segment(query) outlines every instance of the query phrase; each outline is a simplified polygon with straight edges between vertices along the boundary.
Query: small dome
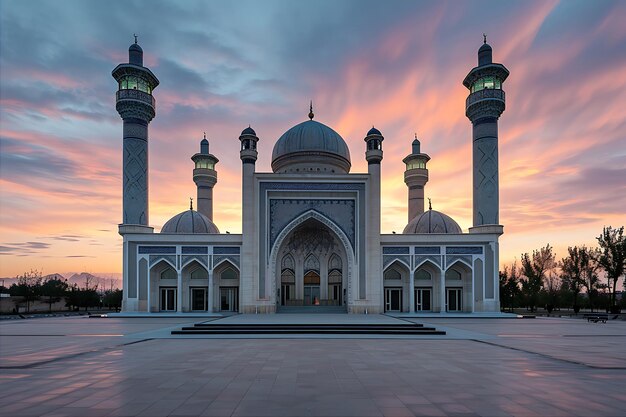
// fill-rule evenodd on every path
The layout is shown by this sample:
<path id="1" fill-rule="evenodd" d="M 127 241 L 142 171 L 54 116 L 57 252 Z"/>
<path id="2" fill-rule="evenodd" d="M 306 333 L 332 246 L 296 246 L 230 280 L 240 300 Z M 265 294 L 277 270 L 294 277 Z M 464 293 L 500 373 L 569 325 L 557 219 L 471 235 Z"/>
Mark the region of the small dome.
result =
<path id="1" fill-rule="evenodd" d="M 130 51 L 137 52 L 143 52 L 142 48 L 136 43 L 133 43 L 129 48 L 129 53 Z"/>
<path id="2" fill-rule="evenodd" d="M 190 209 L 176 215 L 166 222 L 162 228 L 160 233 L 185 234 L 219 234 L 219 231 L 215 224 L 208 218 L 200 213 L 191 209 Z"/>
<path id="3" fill-rule="evenodd" d="M 272 156 L 272 167 L 275 172 L 327 172 L 333 172 L 348 173 L 351 165 L 349 149 L 342 137 L 330 127 L 313 120 L 308 120 L 291 128 L 280 137 L 274 146 Z"/>
<path id="4" fill-rule="evenodd" d="M 403 234 L 423 234 L 436 233 L 461 234 L 462 230 L 458 224 L 450 217 L 440 212 L 433 210 L 428 210 L 411 220 L 404 229 Z"/>
<path id="5" fill-rule="evenodd" d="M 378 135 L 382 136 L 382 134 L 379 130 L 374 127 L 373 127 L 367 132 L 367 136 L 374 135 Z"/>
<path id="6" fill-rule="evenodd" d="M 242 137 L 244 135 L 251 135 L 256 136 L 256 132 L 249 126 L 250 127 L 245 128 L 241 133 Z"/>
<path id="7" fill-rule="evenodd" d="M 486 42 L 479 48 L 478 53 L 478 65 L 480 66 L 487 65 L 492 63 L 492 47 L 488 44 Z"/>

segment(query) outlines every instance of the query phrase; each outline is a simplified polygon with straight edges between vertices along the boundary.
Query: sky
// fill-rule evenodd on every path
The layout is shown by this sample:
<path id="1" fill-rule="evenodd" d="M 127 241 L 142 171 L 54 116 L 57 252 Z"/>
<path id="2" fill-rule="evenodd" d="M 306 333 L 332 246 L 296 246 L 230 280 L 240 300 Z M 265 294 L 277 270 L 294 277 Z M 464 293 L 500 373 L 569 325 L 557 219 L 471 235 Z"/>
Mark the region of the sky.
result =
<path id="1" fill-rule="evenodd" d="M 466 232 L 472 223 L 471 126 L 463 111 L 468 93 L 461 80 L 477 63 L 477 51 L 486 32 L 496 62 L 503 63 L 512 73 L 504 84 L 506 109 L 499 121 L 500 219 L 506 233 L 500 239 L 502 265 L 550 243 L 560 259 L 571 245 L 594 245 L 604 226 L 623 226 L 626 218 L 626 2 L 614 1 L 306 1 L 182 1 L 7 0 L 0 2 L 0 277 L 11 277 L 34 268 L 45 274 L 68 271 L 119 273 L 122 267 L 121 238 L 116 231 L 121 219 L 122 122 L 115 109 L 116 84 L 110 70 L 128 60 L 127 50 L 137 33 L 144 52 L 144 62 L 162 82 L 154 92 L 158 112 L 149 129 L 150 223 L 157 233 L 169 218 L 185 209 L 196 192 L 190 159 L 206 131 L 211 152 L 219 158 L 213 219 L 222 232 L 241 233 L 241 169 L 238 135 L 250 124 L 260 137 L 257 172 L 270 172 L 272 146 L 284 131 L 307 119 L 309 100 L 313 100 L 316 120 L 335 129 L 349 143 L 353 172 L 366 172 L 364 136 L 373 124 L 384 134 L 382 170 L 382 233 L 401 232 L 407 222 L 407 190 L 403 180 L 403 159 L 410 151 L 415 132 L 431 158 L 425 195 L 433 200 L 433 208 L 452 216 Z"/>

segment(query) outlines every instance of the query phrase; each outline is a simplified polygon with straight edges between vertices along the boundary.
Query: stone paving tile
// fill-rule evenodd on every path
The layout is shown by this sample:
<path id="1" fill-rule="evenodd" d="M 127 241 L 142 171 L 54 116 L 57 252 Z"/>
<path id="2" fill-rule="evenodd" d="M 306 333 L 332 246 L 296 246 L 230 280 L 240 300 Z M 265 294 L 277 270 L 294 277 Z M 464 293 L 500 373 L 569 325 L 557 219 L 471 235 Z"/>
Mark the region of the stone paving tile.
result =
<path id="1" fill-rule="evenodd" d="M 325 338 L 293 339 L 190 339 L 164 338 L 126 345 L 135 335 L 172 326 L 177 321 L 134 319 L 115 319 L 107 330 L 107 320 L 70 319 L 63 330 L 69 335 L 92 333 L 93 340 L 86 336 L 32 336 L 30 343 L 37 347 L 12 357 L 5 347 L 12 349 L 25 345 L 26 334 L 47 331 L 42 319 L 31 329 L 26 321 L 11 325 L 11 333 L 0 323 L 0 385 L 0 416 L 189 416 L 193 415 L 260 416 L 385 416 L 389 415 L 496 416 L 614 416 L 622 415 L 626 401 L 626 356 L 622 344 L 626 337 L 626 324 L 613 322 L 606 326 L 589 326 L 581 320 L 532 320 L 465 319 L 446 322 L 447 328 L 460 331 L 455 339 L 347 339 Z M 39 365 L 37 353 L 52 351 L 54 361 Z M 104 336 L 115 331 L 125 335 L 121 338 Z M 18 369 L 5 367 L 16 363 L 27 366 Z M 462 339 L 461 334 L 472 334 L 471 338 Z M 61 327 L 56 318 L 52 326 Z M 247 316 L 232 316 L 244 321 Z"/>

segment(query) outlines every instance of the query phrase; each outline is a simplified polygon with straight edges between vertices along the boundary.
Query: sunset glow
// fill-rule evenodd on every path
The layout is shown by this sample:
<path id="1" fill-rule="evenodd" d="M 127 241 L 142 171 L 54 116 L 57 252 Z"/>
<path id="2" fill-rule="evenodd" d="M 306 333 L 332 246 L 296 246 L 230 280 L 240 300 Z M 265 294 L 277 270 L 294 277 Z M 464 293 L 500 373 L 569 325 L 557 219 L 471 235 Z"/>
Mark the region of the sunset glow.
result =
<path id="1" fill-rule="evenodd" d="M 157 233 L 168 219 L 187 208 L 196 193 L 190 157 L 197 152 L 204 131 L 217 158 L 218 182 L 214 190 L 214 219 L 221 232 L 241 233 L 241 166 L 238 136 L 250 123 L 260 137 L 258 172 L 270 172 L 272 146 L 284 131 L 307 119 L 309 100 L 313 100 L 316 120 L 335 129 L 349 145 L 353 172 L 367 172 L 364 137 L 373 124 L 384 136 L 382 170 L 382 233 L 401 232 L 407 222 L 407 194 L 402 160 L 410 151 L 415 132 L 431 158 L 425 195 L 433 200 L 433 208 L 452 216 L 466 232 L 472 222 L 471 124 L 464 114 L 468 91 L 461 82 L 473 66 L 485 31 L 496 61 L 504 64 L 512 73 L 503 85 L 508 107 L 499 121 L 500 219 L 505 231 L 500 241 L 501 264 L 550 242 L 560 259 L 569 245 L 594 244 L 604 225 L 623 226 L 626 219 L 626 2 L 610 1 L 439 2 L 399 1 L 325 1 L 310 3 L 278 1 L 186 2 L 69 1 L 27 1 L 1 3 L 0 54 L 0 277 L 11 277 L 33 268 L 49 273 L 72 271 L 119 273 L 122 268 L 121 238 L 116 231 L 121 217 L 122 122 L 115 109 L 116 83 L 110 72 L 119 62 L 128 62 L 127 49 L 138 32 L 145 63 L 162 82 L 155 91 L 157 114 L 149 127 L 150 223 Z"/>

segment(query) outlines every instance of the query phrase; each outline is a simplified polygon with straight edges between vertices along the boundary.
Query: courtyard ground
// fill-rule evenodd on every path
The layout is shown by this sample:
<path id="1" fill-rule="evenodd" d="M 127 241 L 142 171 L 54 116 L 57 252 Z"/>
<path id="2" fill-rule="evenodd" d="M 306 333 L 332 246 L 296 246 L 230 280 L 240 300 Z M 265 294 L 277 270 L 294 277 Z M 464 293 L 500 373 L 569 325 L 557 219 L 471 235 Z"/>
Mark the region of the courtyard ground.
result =
<path id="1" fill-rule="evenodd" d="M 333 336 L 275 337 L 172 336 L 169 331 L 208 319 L 174 318 L 116 318 L 58 317 L 0 322 L 0 416 L 338 416 L 622 416 L 626 414 L 626 321 L 593 324 L 581 319 L 539 318 L 535 319 L 413 318 L 402 319 L 379 315 L 288 315 L 252 316 L 238 315 L 215 320 L 229 322 L 405 322 L 409 320 L 434 326 L 447 332 L 446 336 L 348 337 Z"/>

